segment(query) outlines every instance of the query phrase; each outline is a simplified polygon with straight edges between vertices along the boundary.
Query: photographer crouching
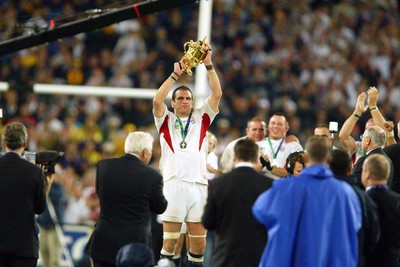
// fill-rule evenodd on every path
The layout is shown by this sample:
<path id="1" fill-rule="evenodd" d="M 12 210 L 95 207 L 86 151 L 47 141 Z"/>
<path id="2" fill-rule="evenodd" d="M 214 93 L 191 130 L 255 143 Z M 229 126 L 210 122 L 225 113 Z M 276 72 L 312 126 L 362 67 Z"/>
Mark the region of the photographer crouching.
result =
<path id="1" fill-rule="evenodd" d="M 53 175 L 46 171 L 46 173 L 38 166 L 21 157 L 27 145 L 28 136 L 26 127 L 22 123 L 16 122 L 11 122 L 5 126 L 2 135 L 2 144 L 6 154 L 0 157 L 0 247 L 0 265 L 8 267 L 36 267 L 39 253 L 38 229 L 35 220 L 35 214 L 40 214 L 46 209 L 46 197 L 50 190 L 53 179 Z"/>

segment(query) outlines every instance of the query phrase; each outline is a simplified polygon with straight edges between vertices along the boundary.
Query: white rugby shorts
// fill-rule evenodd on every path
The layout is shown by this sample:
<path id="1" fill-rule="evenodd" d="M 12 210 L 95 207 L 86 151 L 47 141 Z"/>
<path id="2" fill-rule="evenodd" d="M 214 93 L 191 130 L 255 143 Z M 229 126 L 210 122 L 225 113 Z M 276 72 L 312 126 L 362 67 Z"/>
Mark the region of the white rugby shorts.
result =
<path id="1" fill-rule="evenodd" d="M 200 222 L 203 214 L 205 203 L 206 205 L 208 190 L 208 186 L 203 184 L 183 182 L 184 181 L 170 180 L 165 183 L 163 190 L 166 200 L 167 198 L 168 203 L 166 211 L 161 215 L 162 220 L 168 222 L 191 222 L 196 223 Z"/>

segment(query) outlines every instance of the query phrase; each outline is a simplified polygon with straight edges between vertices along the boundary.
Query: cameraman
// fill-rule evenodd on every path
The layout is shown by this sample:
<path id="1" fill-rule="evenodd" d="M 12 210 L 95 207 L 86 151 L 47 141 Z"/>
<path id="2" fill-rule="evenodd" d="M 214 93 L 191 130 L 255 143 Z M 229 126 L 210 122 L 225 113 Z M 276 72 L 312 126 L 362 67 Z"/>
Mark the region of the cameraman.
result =
<path id="1" fill-rule="evenodd" d="M 43 170 L 39 167 L 26 160 L 21 156 L 27 145 L 27 130 L 25 126 L 18 122 L 13 122 L 5 125 L 2 135 L 2 144 L 6 153 L 0 157 L 0 212 L 1 216 L 0 223 L 0 265 L 8 267 L 35 267 L 37 263 L 39 246 L 38 235 L 38 228 L 35 221 L 35 214 L 40 214 L 46 209 L 46 197 L 49 192 L 53 179 L 52 175 L 45 176 Z"/>

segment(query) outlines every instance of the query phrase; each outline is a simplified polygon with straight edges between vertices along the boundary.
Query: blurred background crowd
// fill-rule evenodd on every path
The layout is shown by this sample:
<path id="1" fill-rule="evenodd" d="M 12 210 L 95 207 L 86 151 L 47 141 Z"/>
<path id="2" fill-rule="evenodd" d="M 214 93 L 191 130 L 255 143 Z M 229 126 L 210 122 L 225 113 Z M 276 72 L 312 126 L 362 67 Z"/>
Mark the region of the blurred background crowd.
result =
<path id="1" fill-rule="evenodd" d="M 210 130 L 218 139 L 216 152 L 219 157 L 227 143 L 244 134 L 247 121 L 257 115 L 267 121 L 272 113 L 282 112 L 287 116 L 290 126 L 288 134 L 295 134 L 303 145 L 317 124 L 337 121 L 340 127 L 353 110 L 358 94 L 373 86 L 379 89 L 379 108 L 386 119 L 397 123 L 400 119 L 400 75 L 399 0 L 344 0 L 340 1 L 274 0 L 214 0 L 213 5 L 211 42 L 213 49 L 213 61 L 221 80 L 223 95 L 220 111 Z M 0 107 L 3 111 L 2 124 L 15 120 L 23 122 L 29 128 L 29 151 L 57 150 L 66 152 L 56 175 L 67 189 L 69 202 L 65 218 L 66 222 L 81 223 L 95 221 L 98 214 L 94 193 L 95 165 L 99 159 L 123 155 L 123 144 L 127 132 L 139 129 L 151 132 L 156 137 L 151 100 L 109 97 L 46 95 L 33 94 L 33 83 L 149 88 L 157 89 L 173 70 L 173 64 L 183 56 L 183 43 L 197 39 L 199 9 L 195 4 L 144 16 L 139 19 L 122 22 L 96 31 L 81 34 L 0 57 L 0 80 L 10 83 L 10 90 L 0 93 Z M 139 1 L 83 0 L 0 0 L 0 42 L 42 29 L 53 19 L 56 26 L 88 16 L 87 10 L 96 9 L 110 10 L 132 4 Z M 362 131 L 368 116 L 362 116 L 353 134 L 356 138 Z M 159 146 L 155 146 L 153 166 L 158 169 Z M 194 77 L 184 76 L 180 82 L 192 84 Z"/>

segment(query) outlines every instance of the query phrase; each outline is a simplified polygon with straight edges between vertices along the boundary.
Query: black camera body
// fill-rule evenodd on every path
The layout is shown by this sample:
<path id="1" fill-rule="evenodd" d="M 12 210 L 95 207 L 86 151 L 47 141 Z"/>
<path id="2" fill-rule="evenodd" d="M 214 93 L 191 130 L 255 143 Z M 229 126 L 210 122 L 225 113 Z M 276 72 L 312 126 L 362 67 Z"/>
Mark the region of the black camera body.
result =
<path id="1" fill-rule="evenodd" d="M 53 174 L 55 173 L 55 166 L 64 155 L 64 152 L 60 152 L 51 150 L 47 151 L 39 152 L 24 151 L 22 155 L 23 158 L 37 165 L 43 169 L 46 175 Z M 6 153 L 4 152 L 0 152 L 0 156 L 4 155 Z"/>
<path id="2" fill-rule="evenodd" d="M 37 152 L 35 155 L 35 164 L 41 166 L 44 170 L 46 174 L 54 174 L 55 172 L 55 166 L 64 155 L 64 152 L 50 151 L 44 151 L 42 152 Z"/>

